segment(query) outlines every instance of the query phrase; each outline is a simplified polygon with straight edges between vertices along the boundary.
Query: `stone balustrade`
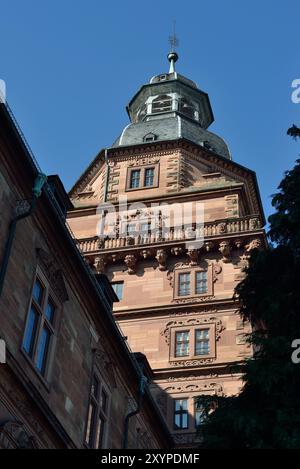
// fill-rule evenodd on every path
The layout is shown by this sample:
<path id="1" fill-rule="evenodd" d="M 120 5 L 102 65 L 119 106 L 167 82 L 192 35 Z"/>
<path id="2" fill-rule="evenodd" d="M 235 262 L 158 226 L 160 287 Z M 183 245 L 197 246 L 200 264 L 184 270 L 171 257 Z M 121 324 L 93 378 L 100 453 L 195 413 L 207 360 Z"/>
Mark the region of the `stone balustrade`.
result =
<path id="1" fill-rule="evenodd" d="M 252 232 L 261 228 L 261 224 L 259 218 L 255 216 L 248 216 L 239 218 L 218 220 L 205 223 L 201 228 L 194 226 L 186 229 L 175 227 L 170 228 L 167 230 L 157 229 L 152 233 L 137 234 L 137 236 L 123 236 L 112 238 L 107 238 L 103 240 L 96 236 L 94 237 L 78 240 L 78 246 L 81 252 L 85 253 L 94 252 L 101 250 L 119 249 L 124 247 L 149 245 L 163 242 L 182 241 L 186 241 L 195 239 L 212 237 L 230 234 L 236 234 L 246 232 Z"/>

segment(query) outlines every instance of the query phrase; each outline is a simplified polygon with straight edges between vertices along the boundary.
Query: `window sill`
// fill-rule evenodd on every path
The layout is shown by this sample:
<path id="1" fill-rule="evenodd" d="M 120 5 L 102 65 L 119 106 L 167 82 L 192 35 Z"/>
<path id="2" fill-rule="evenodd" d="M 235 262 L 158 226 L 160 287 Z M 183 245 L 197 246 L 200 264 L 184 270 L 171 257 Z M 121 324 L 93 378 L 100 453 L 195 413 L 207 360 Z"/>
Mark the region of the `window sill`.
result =
<path id="1" fill-rule="evenodd" d="M 125 192 L 132 192 L 141 190 L 145 190 L 154 189 L 158 188 L 158 185 L 154 185 L 152 186 L 142 186 L 135 188 L 129 188 L 129 187 L 125 189 Z"/>
<path id="2" fill-rule="evenodd" d="M 215 354 L 211 353 L 213 354 L 199 355 L 193 355 L 182 357 L 171 357 L 169 361 L 170 363 L 175 362 L 183 362 L 193 360 L 200 360 L 204 359 L 216 358 Z"/>
<path id="3" fill-rule="evenodd" d="M 32 360 L 23 348 L 21 348 L 20 351 L 23 357 L 26 361 L 27 363 L 33 371 L 35 375 L 39 380 L 48 393 L 50 393 L 50 384 L 42 375 L 37 368 Z"/>

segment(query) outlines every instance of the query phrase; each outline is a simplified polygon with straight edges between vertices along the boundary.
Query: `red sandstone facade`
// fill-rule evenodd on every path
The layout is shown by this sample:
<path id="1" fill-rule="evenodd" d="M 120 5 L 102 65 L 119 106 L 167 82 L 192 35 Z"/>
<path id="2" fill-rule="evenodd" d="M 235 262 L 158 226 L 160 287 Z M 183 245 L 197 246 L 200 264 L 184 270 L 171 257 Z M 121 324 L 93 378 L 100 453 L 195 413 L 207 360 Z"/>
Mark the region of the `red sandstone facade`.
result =
<path id="1" fill-rule="evenodd" d="M 201 407 L 195 405 L 195 398 L 200 395 L 232 395 L 238 393 L 242 385 L 239 366 L 251 353 L 244 336 L 249 330 L 249 325 L 241 322 L 233 297 L 234 289 L 242 277 L 251 249 L 265 246 L 264 219 L 255 174 L 251 171 L 232 161 L 225 143 L 205 129 L 213 119 L 207 95 L 197 89 L 193 83 L 181 76 L 172 72 L 153 78 L 151 83 L 141 88 L 127 108 L 132 122 L 112 147 L 100 153 L 73 188 L 70 194 L 74 207 L 68 216 L 68 221 L 88 262 L 96 272 L 103 272 L 108 276 L 121 299 L 114 307 L 114 314 L 133 351 L 141 351 L 146 355 L 154 373 L 152 391 L 177 445 L 198 445 L 197 427 L 201 424 Z M 204 205 L 204 225 L 200 229 L 197 224 L 196 213 L 192 208 L 192 225 L 187 229 L 176 222 L 172 213 L 168 219 L 170 230 L 165 232 L 166 219 L 162 210 L 153 211 L 153 205 L 176 204 L 181 210 L 190 206 L 195 207 L 197 202 Z M 99 215 L 99 206 L 105 202 L 112 204 L 117 214 L 113 233 L 106 213 Z M 125 195 L 131 207 L 126 213 L 119 208 L 119 201 Z M 101 223 L 106 229 L 102 240 L 96 235 Z M 195 244 L 195 237 L 201 232 L 203 236 L 203 245 Z M 147 229 L 154 217 L 154 232 Z M 178 134 L 172 134 L 175 124 Z"/>

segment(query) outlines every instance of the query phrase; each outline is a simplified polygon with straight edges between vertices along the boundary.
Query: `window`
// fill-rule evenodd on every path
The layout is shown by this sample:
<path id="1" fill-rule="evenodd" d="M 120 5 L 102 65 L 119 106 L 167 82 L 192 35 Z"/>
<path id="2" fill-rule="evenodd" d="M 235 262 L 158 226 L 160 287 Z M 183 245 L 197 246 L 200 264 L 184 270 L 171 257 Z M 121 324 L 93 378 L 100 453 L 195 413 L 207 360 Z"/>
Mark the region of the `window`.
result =
<path id="1" fill-rule="evenodd" d="M 143 142 L 154 142 L 157 138 L 158 136 L 156 134 L 150 133 L 148 134 L 146 134 L 143 138 Z"/>
<path id="2" fill-rule="evenodd" d="M 208 322 L 208 319 L 203 318 L 204 325 L 198 324 L 200 320 L 196 318 L 195 319 L 191 318 L 185 325 L 175 326 L 171 327 L 170 334 L 170 341 L 169 358 L 170 362 L 176 361 L 178 364 L 181 361 L 202 359 L 203 357 L 210 358 L 216 357 L 216 324 L 213 322 Z"/>
<path id="3" fill-rule="evenodd" d="M 213 295 L 213 290 L 212 267 L 210 266 L 207 268 L 196 267 L 192 269 L 188 268 L 179 268 L 174 271 L 174 299 L 179 299 L 183 297 L 195 297 L 205 295 Z"/>
<path id="4" fill-rule="evenodd" d="M 175 337 L 175 356 L 178 357 L 184 357 L 189 356 L 189 331 L 179 331 L 181 332 L 176 332 Z"/>
<path id="5" fill-rule="evenodd" d="M 195 279 L 196 277 L 195 293 L 198 294 L 203 294 L 207 293 L 207 271 L 197 271 L 196 274 Z"/>
<path id="6" fill-rule="evenodd" d="M 117 296 L 120 301 L 123 299 L 123 292 L 124 282 L 114 282 L 113 281 L 112 286 Z"/>
<path id="7" fill-rule="evenodd" d="M 137 190 L 141 189 L 154 188 L 158 186 L 159 172 L 159 163 L 155 163 L 154 165 L 148 166 L 142 166 L 138 168 L 128 168 L 127 172 L 126 187 L 126 191 L 133 190 Z"/>
<path id="8" fill-rule="evenodd" d="M 105 438 L 106 428 L 108 417 L 108 406 L 109 400 L 108 395 L 102 384 L 100 380 L 96 374 L 94 374 L 92 381 L 90 400 L 87 422 L 85 444 L 91 449 L 100 449 L 105 447 Z"/>
<path id="9" fill-rule="evenodd" d="M 157 97 L 152 101 L 152 113 L 158 113 L 162 112 L 171 111 L 172 109 L 172 97 L 168 95 L 161 95 Z"/>
<path id="10" fill-rule="evenodd" d="M 176 430 L 183 429 L 187 429 L 188 427 L 188 399 L 176 399 L 174 403 L 174 429 Z"/>
<path id="11" fill-rule="evenodd" d="M 140 170 L 133 170 L 131 173 L 130 184 L 130 188 L 139 188 L 140 184 Z"/>
<path id="12" fill-rule="evenodd" d="M 145 175 L 144 186 L 146 187 L 150 187 L 154 185 L 154 168 L 146 168 L 145 171 Z"/>
<path id="13" fill-rule="evenodd" d="M 179 274 L 179 284 L 178 295 L 181 296 L 189 296 L 190 294 L 190 273 L 183 273 Z"/>
<path id="14" fill-rule="evenodd" d="M 37 274 L 32 291 L 32 296 L 23 339 L 22 348 L 34 364 L 37 370 L 45 377 L 47 373 L 47 369 L 52 341 L 55 331 L 55 327 L 57 307 L 50 293 L 49 286 L 45 280 L 42 281 L 41 277 Z"/>
<path id="15" fill-rule="evenodd" d="M 210 351 L 209 344 L 209 329 L 198 329 L 196 330 L 195 331 L 195 354 L 196 356 L 203 355 L 208 355 Z"/>

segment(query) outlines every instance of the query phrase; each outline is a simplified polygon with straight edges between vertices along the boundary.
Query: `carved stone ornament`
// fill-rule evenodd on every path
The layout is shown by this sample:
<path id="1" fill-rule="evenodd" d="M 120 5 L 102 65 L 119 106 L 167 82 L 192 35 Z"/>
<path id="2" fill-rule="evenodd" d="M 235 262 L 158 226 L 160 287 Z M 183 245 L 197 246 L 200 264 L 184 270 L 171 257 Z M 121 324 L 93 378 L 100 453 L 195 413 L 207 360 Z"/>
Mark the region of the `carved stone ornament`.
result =
<path id="1" fill-rule="evenodd" d="M 174 271 L 168 271 L 167 274 L 167 278 L 169 282 L 169 284 L 173 289 L 174 285 Z"/>
<path id="2" fill-rule="evenodd" d="M 179 247 L 175 247 L 171 249 L 171 253 L 175 256 L 177 256 L 182 255 L 184 251 L 183 248 Z"/>
<path id="3" fill-rule="evenodd" d="M 215 245 L 211 242 L 205 242 L 204 246 L 207 252 L 211 252 L 214 246 Z"/>
<path id="4" fill-rule="evenodd" d="M 49 449 L 53 448 L 52 442 L 46 434 L 39 421 L 35 417 L 34 406 L 29 404 L 23 393 L 18 390 L 13 379 L 9 378 L 8 381 L 5 379 L 1 380 L 0 385 L 0 396 L 3 392 L 5 396 L 9 396 L 11 402 L 13 402 L 20 415 L 22 421 L 26 422 L 26 426 L 30 427 L 38 439 L 40 444 L 44 447 Z M 10 421 L 5 423 L 1 427 L 2 433 L 4 432 L 6 436 L 11 427 L 10 424 L 15 423 L 20 426 L 21 424 L 18 420 L 17 423 L 14 419 L 10 419 Z M 36 440 L 30 440 L 35 444 L 37 448 L 38 444 Z M 5 424 L 9 424 L 6 428 Z M 25 431 L 25 428 L 22 429 Z M 1 442 L 0 447 L 1 449 Z"/>
<path id="5" fill-rule="evenodd" d="M 137 260 L 135 256 L 131 254 L 130 255 L 126 255 L 124 261 L 128 269 L 128 274 L 130 274 L 131 275 L 136 273 L 136 266 Z"/>
<path id="6" fill-rule="evenodd" d="M 219 250 L 223 256 L 222 260 L 225 264 L 226 263 L 230 262 L 230 255 L 231 249 L 229 241 L 224 240 L 224 241 L 221 242 L 219 246 Z"/>
<path id="7" fill-rule="evenodd" d="M 64 278 L 62 270 L 57 267 L 57 263 L 53 257 L 47 252 L 41 248 L 36 248 L 38 261 L 44 271 L 48 281 L 59 300 L 63 303 L 69 300 L 67 290 L 65 285 Z"/>
<path id="8" fill-rule="evenodd" d="M 148 165 L 152 164 L 156 164 L 160 161 L 158 157 L 139 157 L 141 158 L 136 158 L 132 159 L 128 162 L 128 166 L 130 167 L 135 166 Z"/>
<path id="9" fill-rule="evenodd" d="M 218 233 L 218 234 L 222 234 L 226 233 L 226 223 L 224 222 L 220 222 L 222 223 L 219 223 L 217 227 Z"/>
<path id="10" fill-rule="evenodd" d="M 94 263 L 93 265 L 97 274 L 104 273 L 105 269 L 106 262 L 103 256 L 101 258 L 100 256 L 95 258 Z"/>
<path id="11" fill-rule="evenodd" d="M 172 303 L 181 304 L 198 303 L 202 303 L 211 301 L 215 300 L 215 296 L 212 295 L 210 296 L 190 297 L 188 298 L 174 298 L 172 301 Z"/>
<path id="12" fill-rule="evenodd" d="M 198 250 L 194 248 L 189 248 L 187 252 L 187 256 L 189 257 L 190 261 L 190 265 L 192 266 L 196 266 L 198 263 Z"/>
<path id="13" fill-rule="evenodd" d="M 193 367 L 205 365 L 213 363 L 215 360 L 215 358 L 207 358 L 205 359 L 195 360 L 191 360 L 179 361 L 175 362 L 171 361 L 170 364 L 171 367 Z"/>
<path id="14" fill-rule="evenodd" d="M 241 239 L 237 239 L 239 240 L 235 240 L 234 243 L 237 249 L 241 249 L 243 247 L 243 243 Z"/>
<path id="15" fill-rule="evenodd" d="M 245 247 L 245 251 L 249 253 L 250 252 L 254 249 L 260 249 L 262 245 L 262 243 L 260 239 L 255 239 L 249 242 Z"/>
<path id="16" fill-rule="evenodd" d="M 167 255 L 166 250 L 162 249 L 158 249 L 156 255 L 156 260 L 157 260 L 159 265 L 158 267 L 160 271 L 165 271 L 166 269 Z"/>
<path id="17" fill-rule="evenodd" d="M 213 280 L 214 284 L 218 279 L 218 276 L 221 274 L 222 270 L 222 266 L 220 265 L 221 264 L 215 263 L 213 265 Z"/>
<path id="18" fill-rule="evenodd" d="M 20 216 L 25 214 L 28 213 L 31 207 L 31 205 L 29 201 L 27 200 L 20 200 L 22 201 L 18 201 L 14 211 L 14 215 L 16 216 Z"/>
<path id="19" fill-rule="evenodd" d="M 251 230 L 255 230 L 260 228 L 261 226 L 261 224 L 259 218 L 251 218 L 249 222 L 249 229 Z"/>
<path id="20" fill-rule="evenodd" d="M 161 335 L 165 337 L 166 344 L 170 346 L 171 334 L 171 328 L 176 327 L 200 325 L 214 324 L 216 329 L 216 342 L 220 339 L 222 333 L 225 328 L 221 320 L 214 317 L 200 318 L 195 318 L 173 321 L 168 322 L 165 327 L 161 332 Z"/>
<path id="21" fill-rule="evenodd" d="M 214 394 L 220 396 L 223 394 L 223 389 L 222 385 L 214 382 L 212 383 L 206 383 L 176 384 L 172 385 L 164 389 L 165 392 L 170 393 L 177 393 L 198 392 L 202 393 L 203 392 L 209 392 L 209 394 Z"/>
<path id="22" fill-rule="evenodd" d="M 0 426 L 0 449 L 38 449 L 38 445 L 35 437 L 29 435 L 25 429 L 23 424 L 17 421 L 9 421 Z"/>
<path id="23" fill-rule="evenodd" d="M 151 250 L 147 249 L 145 249 L 141 252 L 141 256 L 145 259 L 149 258 L 150 256 L 151 258 Z"/>

